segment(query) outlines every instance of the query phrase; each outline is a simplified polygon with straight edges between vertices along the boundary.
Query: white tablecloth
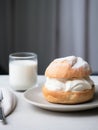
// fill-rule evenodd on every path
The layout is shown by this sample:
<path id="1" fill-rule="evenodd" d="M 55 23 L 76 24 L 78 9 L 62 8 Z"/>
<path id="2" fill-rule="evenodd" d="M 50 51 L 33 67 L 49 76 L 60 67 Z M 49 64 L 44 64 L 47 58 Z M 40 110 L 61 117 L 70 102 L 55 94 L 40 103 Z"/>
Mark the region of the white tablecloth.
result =
<path id="1" fill-rule="evenodd" d="M 16 109 L 6 118 L 7 122 L 7 125 L 3 125 L 0 121 L 0 130 L 98 130 L 98 108 L 95 108 L 95 109 L 78 112 L 56 112 L 45 110 L 35 107 L 32 105 L 26 102 L 23 97 L 23 92 L 18 92 L 12 91 L 16 94 L 18 102 L 17 103 Z M 0 76 L 0 87 L 8 87 L 10 88 L 8 77 L 9 76 Z M 44 76 L 38 76 L 38 82 L 41 83 L 45 80 Z M 96 82 L 94 83 L 98 84 L 98 78 L 97 76 L 93 76 L 92 79 Z"/>

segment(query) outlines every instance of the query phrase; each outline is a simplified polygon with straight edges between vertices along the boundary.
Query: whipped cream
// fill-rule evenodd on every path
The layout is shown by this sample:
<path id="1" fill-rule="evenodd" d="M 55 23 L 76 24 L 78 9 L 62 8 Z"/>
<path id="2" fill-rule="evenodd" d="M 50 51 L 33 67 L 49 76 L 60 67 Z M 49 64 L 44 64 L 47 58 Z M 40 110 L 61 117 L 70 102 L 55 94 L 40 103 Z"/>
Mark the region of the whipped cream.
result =
<path id="1" fill-rule="evenodd" d="M 87 62 L 85 61 L 80 57 L 73 56 L 69 56 L 67 57 L 55 59 L 56 62 L 60 61 L 64 62 L 62 61 L 67 61 L 69 65 L 70 64 L 72 67 L 73 68 L 78 68 L 83 67 L 87 69 L 89 69 L 89 66 Z"/>
<path id="2" fill-rule="evenodd" d="M 92 80 L 90 78 L 86 79 L 77 79 L 69 80 L 61 79 L 47 78 L 46 80 L 45 87 L 50 90 L 55 91 L 61 91 L 59 90 L 64 91 L 82 91 L 87 89 L 91 89 L 93 84 L 94 84 Z"/>

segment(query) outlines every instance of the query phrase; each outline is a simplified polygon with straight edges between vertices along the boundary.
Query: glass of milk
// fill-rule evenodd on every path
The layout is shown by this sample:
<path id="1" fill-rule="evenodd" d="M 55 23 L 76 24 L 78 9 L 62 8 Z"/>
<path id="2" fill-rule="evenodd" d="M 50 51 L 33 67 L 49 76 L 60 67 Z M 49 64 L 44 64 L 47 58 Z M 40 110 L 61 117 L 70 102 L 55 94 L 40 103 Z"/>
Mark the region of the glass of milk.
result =
<path id="1" fill-rule="evenodd" d="M 35 85 L 36 85 L 37 81 L 37 55 L 34 53 L 24 52 L 20 52 L 18 53 L 14 53 L 9 55 L 9 80 L 11 87 L 15 90 L 22 91 L 26 90 L 31 87 Z"/>

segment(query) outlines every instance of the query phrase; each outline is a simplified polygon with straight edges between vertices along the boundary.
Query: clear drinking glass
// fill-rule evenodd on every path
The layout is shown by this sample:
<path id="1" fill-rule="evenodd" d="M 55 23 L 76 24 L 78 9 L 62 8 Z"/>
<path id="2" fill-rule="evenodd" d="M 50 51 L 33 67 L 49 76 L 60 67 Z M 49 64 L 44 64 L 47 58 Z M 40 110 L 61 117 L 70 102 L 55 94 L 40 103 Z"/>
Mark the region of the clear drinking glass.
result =
<path id="1" fill-rule="evenodd" d="M 25 52 L 20 52 L 18 53 L 14 53 L 9 55 L 9 80 L 11 87 L 15 90 L 23 91 L 26 90 L 31 87 L 35 85 L 36 85 L 37 81 L 37 67 L 38 65 L 37 54 L 33 53 Z"/>

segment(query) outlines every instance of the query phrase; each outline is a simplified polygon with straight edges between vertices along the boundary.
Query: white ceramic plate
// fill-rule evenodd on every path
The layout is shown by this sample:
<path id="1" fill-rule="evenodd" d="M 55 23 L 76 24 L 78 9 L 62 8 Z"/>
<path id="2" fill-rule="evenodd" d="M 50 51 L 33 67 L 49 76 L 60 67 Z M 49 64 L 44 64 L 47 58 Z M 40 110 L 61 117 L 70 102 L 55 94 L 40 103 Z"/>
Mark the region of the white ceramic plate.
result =
<path id="1" fill-rule="evenodd" d="M 98 107 L 98 86 L 96 87 L 96 91 L 94 99 L 91 101 L 86 103 L 75 105 L 66 105 L 56 104 L 50 103 L 47 101 L 45 99 L 42 93 L 42 88 L 39 86 L 40 87 L 32 88 L 28 90 L 24 93 L 24 97 L 27 102 L 34 105 L 35 106 L 45 109 L 55 111 L 78 111 L 90 109 Z"/>

